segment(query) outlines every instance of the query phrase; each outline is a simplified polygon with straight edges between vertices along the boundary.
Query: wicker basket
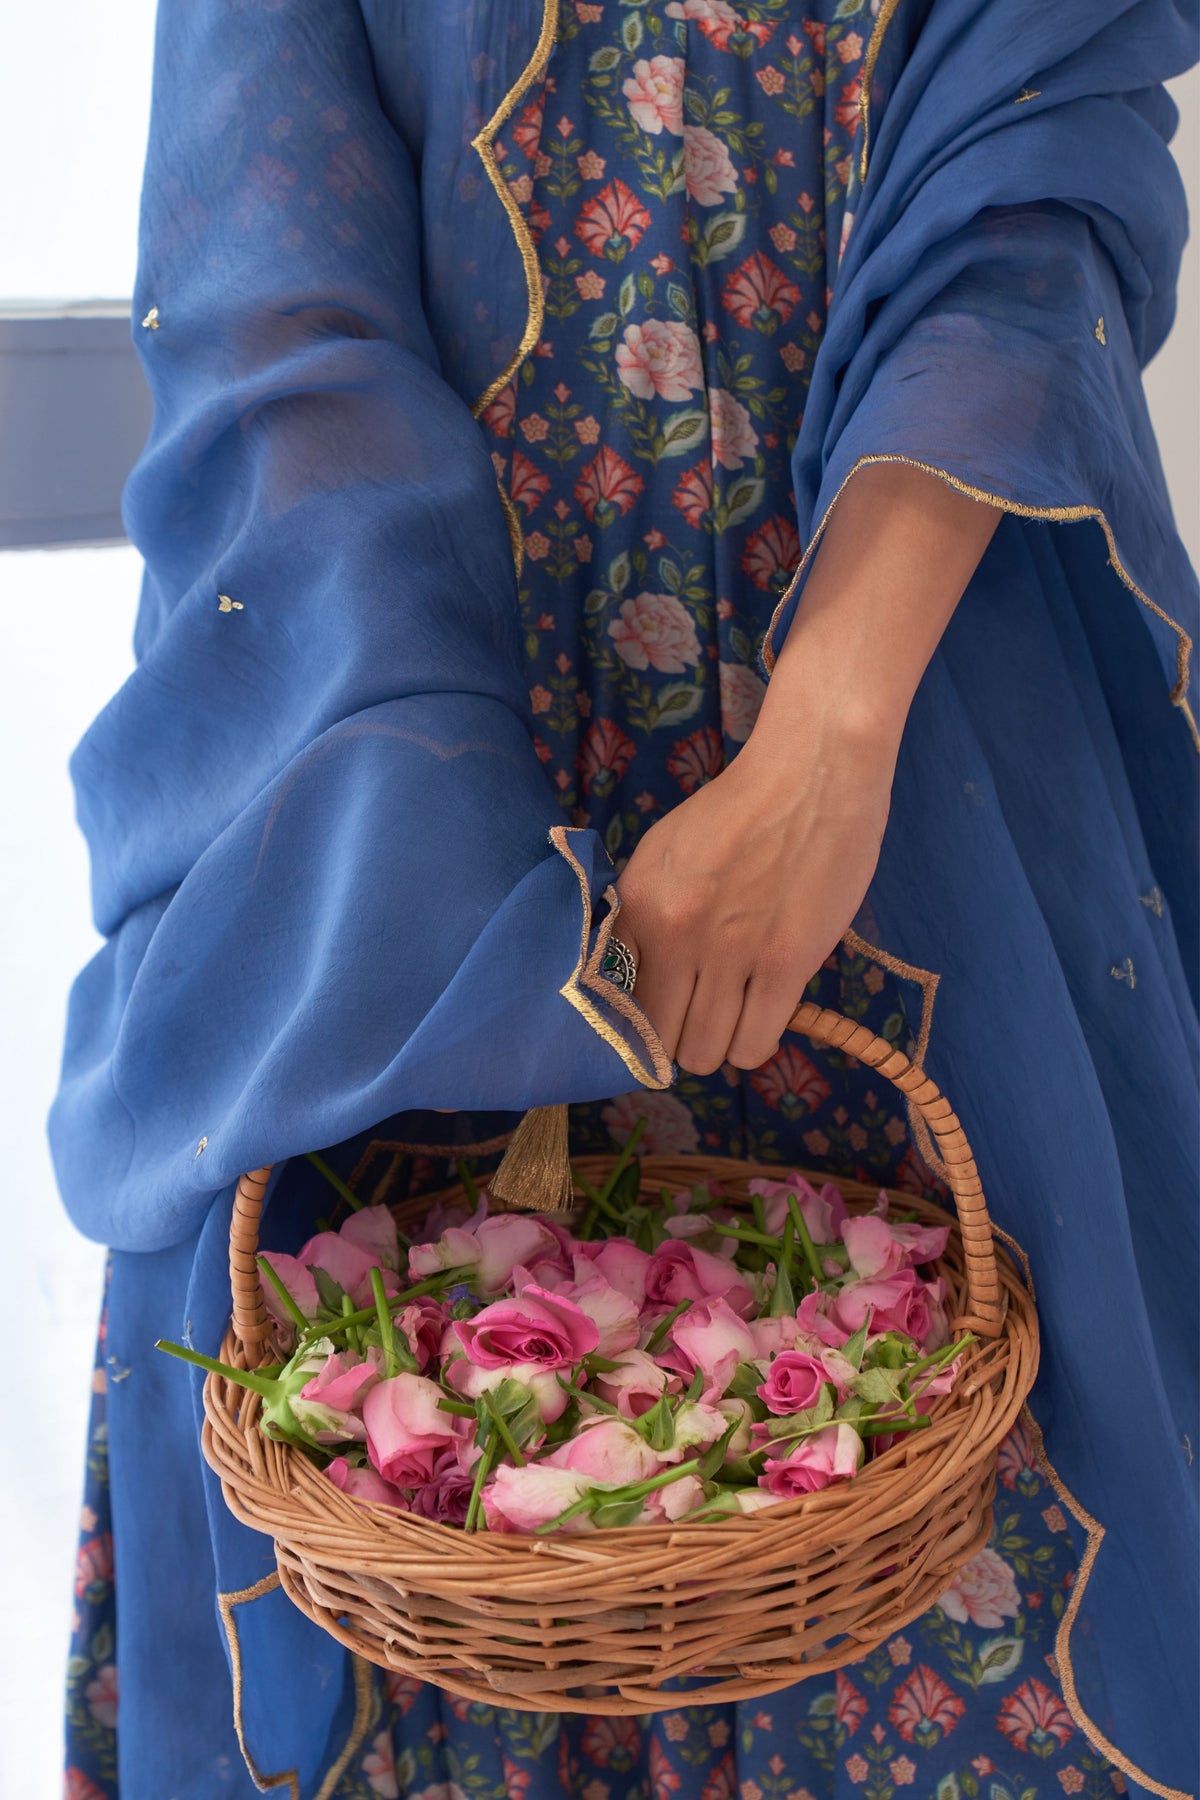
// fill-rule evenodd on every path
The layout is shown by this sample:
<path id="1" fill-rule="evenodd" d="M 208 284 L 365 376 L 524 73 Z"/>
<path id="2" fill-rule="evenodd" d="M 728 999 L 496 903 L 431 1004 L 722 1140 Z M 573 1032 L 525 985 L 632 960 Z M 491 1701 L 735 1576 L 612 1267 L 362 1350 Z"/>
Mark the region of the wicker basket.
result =
<path id="1" fill-rule="evenodd" d="M 471 1699 L 530 1709 L 634 1715 L 679 1705 L 678 1680 L 686 1677 L 688 1705 L 757 1697 L 859 1658 L 932 1605 L 989 1536 L 996 1447 L 1014 1422 L 1037 1372 L 1038 1336 L 1033 1300 L 1007 1255 L 996 1249 L 974 1162 L 959 1122 L 932 1081 L 883 1039 L 836 1013 L 805 1003 L 790 1027 L 868 1063 L 905 1093 L 927 1122 L 949 1172 L 959 1220 L 938 1270 L 947 1280 L 953 1325 L 976 1333 L 950 1394 L 933 1403 L 931 1427 L 907 1435 L 852 1480 L 750 1516 L 533 1538 L 456 1529 L 351 1499 L 333 1486 L 301 1453 L 261 1435 L 258 1397 L 216 1375 L 205 1382 L 203 1449 L 238 1520 L 273 1537 L 283 1588 L 299 1608 L 357 1655 Z M 273 1330 L 262 1303 L 255 1259 L 259 1213 L 268 1170 L 258 1170 L 240 1183 L 230 1232 L 233 1321 L 222 1359 L 242 1368 L 262 1361 Z M 645 1156 L 641 1166 L 646 1193 L 720 1179 L 736 1204 L 751 1176 L 780 1173 L 726 1158 Z M 867 1209 L 879 1189 L 837 1178 L 851 1211 Z M 905 1193 L 901 1201 L 931 1223 L 946 1221 L 942 1210 Z M 428 1196 L 396 1211 L 402 1223 L 433 1203 Z M 606 1159 L 581 1159 L 580 1168 L 604 1175 Z"/>

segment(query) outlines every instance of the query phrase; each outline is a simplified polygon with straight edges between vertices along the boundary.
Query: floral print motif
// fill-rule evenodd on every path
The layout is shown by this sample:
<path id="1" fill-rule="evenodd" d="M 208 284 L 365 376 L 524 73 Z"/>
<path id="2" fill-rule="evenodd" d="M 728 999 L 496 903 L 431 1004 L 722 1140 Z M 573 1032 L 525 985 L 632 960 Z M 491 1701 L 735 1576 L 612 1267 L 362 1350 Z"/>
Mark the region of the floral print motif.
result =
<path id="1" fill-rule="evenodd" d="M 874 0 L 815 0 L 813 18 L 787 0 L 562 1 L 560 33 L 543 88 L 522 105 L 494 147 L 537 245 L 545 298 L 544 337 L 483 416 L 494 463 L 524 529 L 523 622 L 537 750 L 570 821 L 594 825 L 620 868 L 648 824 L 718 773 L 749 735 L 764 691 L 756 659 L 771 613 L 800 556 L 788 465 L 839 259 L 853 220 L 853 148 Z M 1085 1745 L 1060 1696 L 1052 1647 L 1082 1549 L 1081 1535 L 1047 1488 L 1027 1430 L 1019 1425 L 1000 1448 L 993 1536 L 932 1610 L 857 1663 L 753 1703 L 691 1706 L 684 1686 L 672 1711 L 637 1719 L 527 1713 L 464 1701 L 397 1674 L 374 1671 L 368 1727 L 334 1800 L 894 1800 L 909 1793 L 945 1800 L 1112 1800 L 1125 1779 Z M 855 1060 L 789 1037 L 767 1064 L 571 1109 L 574 1148 L 612 1150 L 645 1117 L 644 1149 L 659 1154 L 724 1153 L 837 1172 L 937 1197 L 945 1193 L 912 1146 L 898 1098 Z M 69 1674 L 67 1800 L 116 1800 L 116 1611 L 104 1463 L 102 1327 Z M 906 1047 L 913 1041 L 900 990 L 876 963 L 840 948 L 815 975 L 807 993 Z M 286 201 L 288 170 L 263 146 L 241 200 L 249 222 Z M 347 143 L 329 179 L 356 194 L 373 178 Z M 414 1175 L 422 1187 L 442 1186 L 448 1170 L 423 1158 Z"/>

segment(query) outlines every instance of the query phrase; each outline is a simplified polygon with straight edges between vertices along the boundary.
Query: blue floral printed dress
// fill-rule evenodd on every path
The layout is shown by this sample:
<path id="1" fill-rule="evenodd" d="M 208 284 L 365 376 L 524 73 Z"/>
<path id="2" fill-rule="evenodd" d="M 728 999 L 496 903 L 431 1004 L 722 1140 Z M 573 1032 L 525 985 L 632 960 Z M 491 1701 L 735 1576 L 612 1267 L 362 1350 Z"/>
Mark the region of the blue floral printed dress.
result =
<path id="1" fill-rule="evenodd" d="M 523 534 L 521 597 L 537 748 L 569 822 L 597 827 L 619 869 L 647 826 L 720 771 L 750 733 L 764 689 L 755 660 L 772 611 L 800 555 L 788 466 L 840 252 L 852 227 L 863 56 L 879 0 L 756 1 L 737 10 L 726 0 L 567 1 L 542 98 L 516 111 L 495 149 L 536 248 L 545 300 L 541 339 L 483 414 L 499 481 Z M 376 1671 L 370 1720 L 335 1796 L 352 1800 L 823 1800 L 827 1796 L 1108 1800 L 1125 1778 L 1088 1744 L 1063 1700 L 1052 1646 L 1083 1548 L 1082 1532 L 1055 1490 L 1031 1428 L 1020 1424 L 1000 1450 L 993 1538 L 935 1608 L 856 1665 L 753 1703 L 679 1708 L 642 1720 L 533 1714 L 461 1701 L 404 1677 Z M 648 1152 L 708 1151 L 845 1174 L 942 1198 L 946 1192 L 913 1146 L 898 1095 L 854 1061 L 790 1036 L 769 1063 L 572 1110 L 575 1150 L 611 1149 L 645 1115 Z M 102 1334 L 80 1546 L 68 1695 L 68 1800 L 115 1800 L 119 1620 L 105 1495 Z M 814 977 L 808 993 L 911 1049 L 910 996 L 880 961 L 842 947 Z M 411 1171 L 414 1181 L 441 1185 L 447 1168 L 426 1163 Z"/>

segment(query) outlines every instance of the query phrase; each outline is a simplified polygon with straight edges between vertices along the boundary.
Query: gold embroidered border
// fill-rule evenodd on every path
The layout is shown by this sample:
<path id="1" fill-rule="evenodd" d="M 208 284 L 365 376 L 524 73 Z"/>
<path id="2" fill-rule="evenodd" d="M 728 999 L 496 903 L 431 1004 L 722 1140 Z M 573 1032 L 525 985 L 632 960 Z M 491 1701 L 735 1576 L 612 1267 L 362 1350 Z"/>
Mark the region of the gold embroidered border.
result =
<path id="1" fill-rule="evenodd" d="M 656 1032 L 634 1000 L 600 974 L 600 965 L 620 904 L 615 886 L 604 891 L 610 910 L 599 931 L 595 949 L 589 958 L 588 943 L 591 921 L 590 895 L 585 871 L 570 846 L 569 839 L 576 828 L 558 825 L 550 828 L 549 841 L 571 866 L 579 882 L 582 904 L 581 945 L 576 965 L 560 992 L 602 1038 L 615 1050 L 640 1085 L 659 1091 L 670 1086 L 674 1069 Z M 620 1033 L 603 1014 L 584 989 L 596 994 L 631 1023 L 645 1047 L 651 1067 L 645 1065 Z"/>
<path id="2" fill-rule="evenodd" d="M 865 181 L 867 175 L 870 122 L 870 89 L 875 69 L 887 30 L 900 4 L 900 0 L 883 0 L 869 40 L 864 61 L 860 87 L 859 112 L 862 137 L 859 160 L 860 181 Z"/>
<path id="3" fill-rule="evenodd" d="M 299 1774 L 296 1769 L 275 1774 L 264 1774 L 258 1767 L 247 1746 L 242 1712 L 243 1668 L 240 1640 L 233 1610 L 239 1605 L 253 1601 L 280 1587 L 280 1575 L 275 1571 L 249 1588 L 217 1595 L 218 1608 L 229 1650 L 233 1691 L 233 1718 L 238 1744 L 250 1776 L 260 1792 L 287 1787 L 289 1800 L 300 1800 Z M 371 1666 L 358 1656 L 352 1656 L 356 1695 L 355 1713 L 345 1745 L 323 1778 L 314 1800 L 330 1800 L 350 1760 L 362 1743 L 369 1721 L 371 1693 Z"/>
<path id="4" fill-rule="evenodd" d="M 506 93 L 493 115 L 472 141 L 493 188 L 508 217 L 526 274 L 528 311 L 526 325 L 519 346 L 505 369 L 492 380 L 471 409 L 477 418 L 508 383 L 540 337 L 544 314 L 544 300 L 539 262 L 529 227 L 501 172 L 493 147 L 496 135 L 535 80 L 545 71 L 556 38 L 559 14 L 558 0 L 544 0 L 541 28 L 533 53 L 515 85 Z"/>
<path id="5" fill-rule="evenodd" d="M 898 976 L 918 983 L 922 990 L 922 1012 L 916 1048 L 910 1059 L 914 1066 L 923 1068 L 931 1030 L 934 1002 L 941 975 L 908 963 L 881 948 L 868 943 L 852 927 L 848 927 L 841 940 L 850 948 L 871 959 Z M 942 1180 L 948 1180 L 949 1172 L 937 1150 L 925 1119 L 911 1101 L 907 1099 L 906 1104 L 910 1129 L 919 1153 L 931 1171 Z"/>
<path id="6" fill-rule="evenodd" d="M 770 675 L 776 659 L 772 642 L 776 625 L 823 535 L 834 510 L 850 481 L 864 467 L 882 464 L 897 464 L 918 469 L 944 481 L 947 485 L 973 499 L 1019 517 L 1052 522 L 1078 522 L 1093 520 L 1102 528 L 1109 551 L 1109 563 L 1128 590 L 1177 634 L 1176 679 L 1170 693 L 1171 702 L 1184 714 L 1196 751 L 1200 752 L 1200 730 L 1187 698 L 1192 640 L 1182 626 L 1136 584 L 1120 560 L 1113 531 L 1105 513 L 1100 508 L 1084 504 L 1064 507 L 1035 507 L 974 487 L 941 467 L 896 453 L 877 453 L 858 458 L 837 489 L 806 548 L 772 616 L 763 644 L 763 661 Z"/>
<path id="7" fill-rule="evenodd" d="M 1101 1545 L 1106 1535 L 1105 1528 L 1087 1512 L 1062 1480 L 1046 1454 L 1042 1432 L 1026 1404 L 1022 1409 L 1021 1419 L 1030 1435 L 1039 1467 L 1061 1501 L 1087 1535 L 1087 1541 L 1068 1603 L 1058 1627 L 1055 1642 L 1055 1661 L 1065 1704 L 1075 1724 L 1092 1745 L 1129 1779 L 1164 1800 L 1194 1800 L 1194 1796 L 1167 1786 L 1149 1776 L 1114 1746 L 1087 1715 L 1078 1696 L 1070 1650 L 1071 1633 Z"/>

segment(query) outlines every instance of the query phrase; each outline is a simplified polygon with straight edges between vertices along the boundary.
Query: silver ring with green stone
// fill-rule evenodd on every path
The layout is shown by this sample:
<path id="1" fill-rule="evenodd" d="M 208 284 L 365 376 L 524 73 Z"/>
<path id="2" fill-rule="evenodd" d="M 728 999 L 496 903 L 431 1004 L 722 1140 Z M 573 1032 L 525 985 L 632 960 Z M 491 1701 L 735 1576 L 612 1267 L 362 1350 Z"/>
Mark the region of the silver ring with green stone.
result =
<path id="1" fill-rule="evenodd" d="M 626 993 L 632 994 L 635 987 L 637 972 L 636 960 L 628 946 L 614 935 L 610 935 L 600 967 L 600 974 Z"/>

